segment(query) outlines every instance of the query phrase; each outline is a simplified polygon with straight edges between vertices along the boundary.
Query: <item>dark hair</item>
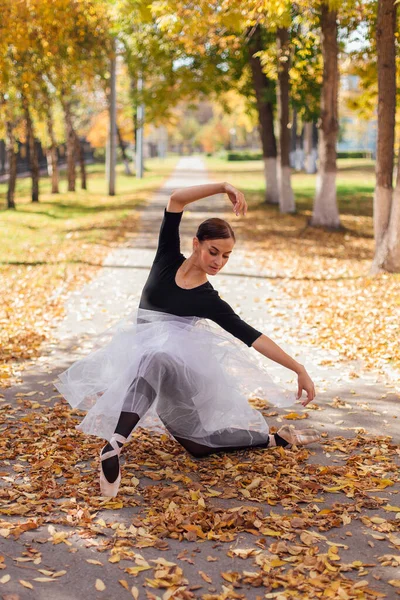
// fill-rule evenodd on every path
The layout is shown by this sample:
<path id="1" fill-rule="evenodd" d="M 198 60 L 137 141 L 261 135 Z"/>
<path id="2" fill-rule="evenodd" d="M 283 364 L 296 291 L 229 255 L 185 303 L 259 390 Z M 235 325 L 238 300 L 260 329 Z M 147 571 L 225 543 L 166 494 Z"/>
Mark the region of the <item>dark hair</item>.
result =
<path id="1" fill-rule="evenodd" d="M 196 236 L 201 243 L 205 240 L 222 239 L 232 238 L 235 242 L 235 235 L 233 230 L 229 223 L 222 219 L 218 218 L 210 218 L 203 222 L 202 222 L 198 228 Z"/>

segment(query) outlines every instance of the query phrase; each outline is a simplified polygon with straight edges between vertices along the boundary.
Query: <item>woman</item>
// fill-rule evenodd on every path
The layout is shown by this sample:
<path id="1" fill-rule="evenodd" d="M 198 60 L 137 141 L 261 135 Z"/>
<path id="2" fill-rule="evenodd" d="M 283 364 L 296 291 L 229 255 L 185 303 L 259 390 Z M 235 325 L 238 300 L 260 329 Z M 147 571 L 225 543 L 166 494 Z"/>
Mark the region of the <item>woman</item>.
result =
<path id="1" fill-rule="evenodd" d="M 232 204 L 235 215 L 246 215 L 247 205 L 243 194 L 228 183 L 214 183 L 175 190 L 169 199 L 160 231 L 157 251 L 149 276 L 142 293 L 138 313 L 119 323 L 117 332 L 109 343 L 76 363 L 60 376 L 61 383 L 55 385 L 73 407 L 90 410 L 78 428 L 85 432 L 103 437 L 110 442 L 101 450 L 100 473 L 100 488 L 103 496 L 116 496 L 121 480 L 119 457 L 123 444 L 127 442 L 137 424 L 161 423 L 181 445 L 195 457 L 203 457 L 212 453 L 254 447 L 304 445 L 319 440 L 319 435 L 313 428 L 299 431 L 285 426 L 272 436 L 262 414 L 251 407 L 247 400 L 250 393 L 258 386 L 269 401 L 279 406 L 286 406 L 293 403 L 295 397 L 276 387 L 263 369 L 243 351 L 243 346 L 236 338 L 263 355 L 295 372 L 298 378 L 298 399 L 306 392 L 305 406 L 315 398 L 314 385 L 305 369 L 270 339 L 243 321 L 219 296 L 206 277 L 218 273 L 227 262 L 235 244 L 234 232 L 227 222 L 217 218 L 209 219 L 201 224 L 193 241 L 193 253 L 186 259 L 180 252 L 179 227 L 184 207 L 199 199 L 225 192 Z M 208 320 L 215 322 L 219 327 L 212 326 Z"/>

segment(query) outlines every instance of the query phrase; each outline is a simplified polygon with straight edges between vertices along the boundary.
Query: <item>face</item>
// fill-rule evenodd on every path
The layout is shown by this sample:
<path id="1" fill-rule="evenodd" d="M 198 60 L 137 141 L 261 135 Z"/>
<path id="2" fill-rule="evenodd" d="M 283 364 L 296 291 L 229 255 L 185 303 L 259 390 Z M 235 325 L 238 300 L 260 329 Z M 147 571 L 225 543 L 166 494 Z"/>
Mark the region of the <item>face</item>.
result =
<path id="1" fill-rule="evenodd" d="M 221 239 L 205 240 L 201 243 L 196 236 L 193 240 L 193 251 L 196 256 L 198 266 L 209 275 L 216 275 L 225 265 L 229 259 L 230 255 L 233 250 L 235 241 L 231 238 Z"/>

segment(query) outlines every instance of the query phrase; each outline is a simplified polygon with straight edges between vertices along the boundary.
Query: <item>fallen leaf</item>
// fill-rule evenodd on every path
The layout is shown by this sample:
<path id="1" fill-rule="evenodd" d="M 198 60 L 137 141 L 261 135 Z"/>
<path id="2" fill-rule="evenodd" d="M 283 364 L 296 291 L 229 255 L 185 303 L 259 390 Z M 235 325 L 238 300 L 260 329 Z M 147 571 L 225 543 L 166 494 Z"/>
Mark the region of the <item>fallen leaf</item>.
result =
<path id="1" fill-rule="evenodd" d="M 31 583 L 24 580 L 19 580 L 19 583 L 23 586 L 29 589 L 33 589 L 33 585 Z"/>
<path id="2" fill-rule="evenodd" d="M 104 583 L 101 579 L 96 579 L 95 586 L 96 590 L 100 591 L 104 591 L 106 588 L 106 587 Z"/>

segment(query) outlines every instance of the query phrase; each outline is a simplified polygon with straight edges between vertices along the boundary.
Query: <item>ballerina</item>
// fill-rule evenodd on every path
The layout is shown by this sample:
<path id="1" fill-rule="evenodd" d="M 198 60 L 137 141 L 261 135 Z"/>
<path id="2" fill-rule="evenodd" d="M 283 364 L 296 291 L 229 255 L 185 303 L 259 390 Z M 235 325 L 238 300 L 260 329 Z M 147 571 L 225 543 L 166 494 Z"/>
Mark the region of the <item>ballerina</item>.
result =
<path id="1" fill-rule="evenodd" d="M 246 215 L 247 205 L 243 193 L 228 183 L 214 183 L 178 189 L 170 196 L 161 226 L 157 250 L 151 270 L 141 296 L 138 311 L 120 323 L 111 341 L 74 364 L 60 376 L 56 386 L 72 406 L 89 411 L 77 427 L 86 433 L 96 435 L 109 441 L 100 452 L 100 486 L 102 495 L 110 497 L 117 495 L 121 480 L 119 458 L 123 445 L 128 441 L 139 422 L 143 426 L 161 423 L 175 439 L 194 457 L 201 458 L 213 453 L 253 448 L 310 444 L 320 439 L 320 434 L 314 429 L 297 430 L 285 425 L 271 436 L 265 417 L 248 403 L 249 394 L 259 387 L 269 401 L 278 406 L 289 406 L 297 397 L 277 387 L 268 375 L 245 350 L 243 343 L 275 362 L 295 372 L 298 380 L 297 399 L 305 392 L 304 407 L 316 397 L 314 385 L 304 366 L 297 362 L 268 337 L 241 319 L 219 295 L 208 280 L 208 276 L 216 275 L 227 263 L 235 245 L 235 234 L 228 222 L 218 218 L 209 218 L 201 224 L 193 241 L 193 252 L 187 259 L 180 252 L 179 227 L 184 209 L 190 203 L 217 194 L 226 193 L 236 216 Z"/>

